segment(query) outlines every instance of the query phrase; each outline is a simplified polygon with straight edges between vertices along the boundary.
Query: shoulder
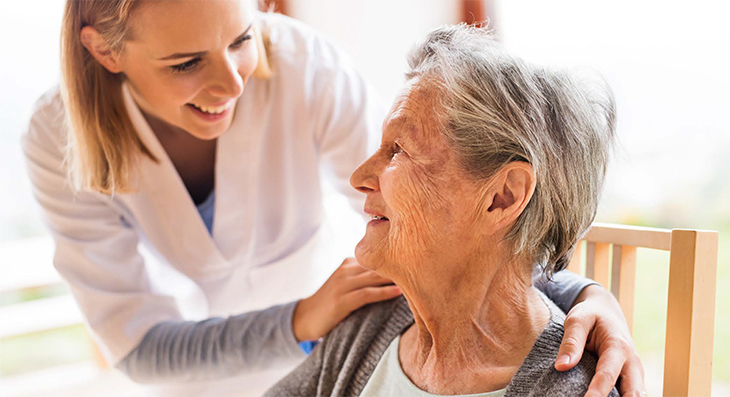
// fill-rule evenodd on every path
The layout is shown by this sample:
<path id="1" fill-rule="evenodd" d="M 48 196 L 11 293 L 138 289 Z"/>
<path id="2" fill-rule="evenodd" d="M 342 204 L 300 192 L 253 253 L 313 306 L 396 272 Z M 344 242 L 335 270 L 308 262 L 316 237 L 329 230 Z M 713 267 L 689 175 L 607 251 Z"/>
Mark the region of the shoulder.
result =
<path id="1" fill-rule="evenodd" d="M 362 131 L 378 131 L 383 118 L 388 108 L 372 85 L 367 82 L 349 56 L 335 44 L 304 23 L 282 15 L 261 13 L 258 18 L 267 48 L 267 53 L 273 74 L 259 86 L 271 100 L 266 103 L 275 103 L 278 109 L 288 108 L 302 116 L 297 118 L 299 126 L 307 126 L 306 130 L 314 134 L 315 142 L 322 142 L 327 132 L 335 130 L 344 134 L 348 132 L 352 136 L 359 136 Z M 301 119 L 306 119 L 307 123 L 301 123 Z"/>
<path id="2" fill-rule="evenodd" d="M 35 103 L 27 128 L 22 137 L 23 146 L 26 151 L 30 150 L 31 143 L 48 150 L 62 152 L 66 142 L 66 113 L 59 87 L 55 86 L 42 95 Z"/>
<path id="3" fill-rule="evenodd" d="M 306 361 L 289 374 L 267 392 L 266 396 L 319 395 L 358 395 L 352 389 L 362 389 L 382 354 L 393 339 L 402 332 L 405 327 L 413 321 L 412 315 L 404 298 L 400 297 L 393 300 L 368 305 L 354 312 L 330 332 L 308 357 Z"/>
<path id="4" fill-rule="evenodd" d="M 279 14 L 265 13 L 260 13 L 260 17 L 265 36 L 268 40 L 268 53 L 273 59 L 275 72 L 280 68 L 286 68 L 295 67 L 300 69 L 304 66 L 327 68 L 335 68 L 342 65 L 351 63 L 348 56 L 340 49 L 311 27 L 300 21 Z"/>
<path id="5" fill-rule="evenodd" d="M 536 341 L 531 350 L 507 388 L 507 395 L 552 396 L 583 396 L 587 390 L 595 372 L 597 361 L 596 357 L 591 353 L 586 351 L 578 365 L 571 370 L 562 372 L 555 369 L 554 364 L 564 333 L 564 326 L 565 314 L 541 292 L 541 296 L 550 310 L 551 318 L 546 327 Z M 610 395 L 618 397 L 618 392 L 614 389 Z"/>
<path id="6" fill-rule="evenodd" d="M 366 83 L 348 55 L 336 45 L 312 28 L 302 22 L 282 15 L 262 13 L 261 18 L 262 29 L 267 43 L 267 52 L 273 73 L 270 79 L 273 85 L 279 87 L 278 93 L 290 101 L 318 107 L 329 98 L 343 96 L 347 98 L 361 98 L 367 90 Z"/>
<path id="7" fill-rule="evenodd" d="M 391 328 L 396 332 L 406 323 L 410 324 L 413 318 L 407 303 L 402 296 L 392 300 L 367 305 L 355 311 L 330 332 L 325 339 L 329 348 L 339 350 L 345 353 L 352 351 L 353 345 L 360 344 L 364 347 L 371 341 Z"/>
<path id="8" fill-rule="evenodd" d="M 585 395 L 595 373 L 597 361 L 596 357 L 591 353 L 586 351 L 577 366 L 568 371 L 562 372 L 556 370 L 552 364 L 556 356 L 545 357 L 545 359 L 525 361 L 522 366 L 533 366 L 542 367 L 539 373 L 533 375 L 534 382 L 530 385 L 528 395 L 541 396 L 549 395 L 552 396 L 581 396 Z M 615 387 L 608 396 L 619 396 Z M 547 362 L 550 366 L 543 366 Z"/>

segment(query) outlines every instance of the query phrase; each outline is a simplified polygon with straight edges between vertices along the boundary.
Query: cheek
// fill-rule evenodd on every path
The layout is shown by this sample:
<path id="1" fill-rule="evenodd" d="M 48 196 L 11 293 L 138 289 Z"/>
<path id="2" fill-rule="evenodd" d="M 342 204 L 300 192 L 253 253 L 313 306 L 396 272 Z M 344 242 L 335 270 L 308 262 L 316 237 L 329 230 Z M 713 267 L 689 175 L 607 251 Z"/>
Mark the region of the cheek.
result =
<path id="1" fill-rule="evenodd" d="M 138 79 L 133 76 L 128 76 L 136 89 L 143 97 L 155 113 L 161 116 L 169 114 L 177 111 L 194 97 L 202 83 L 199 77 L 193 74 L 189 75 L 178 75 L 161 71 L 152 71 L 138 75 Z"/>
<path id="2" fill-rule="evenodd" d="M 439 246 L 446 228 L 444 222 L 448 217 L 448 209 L 437 180 L 427 174 L 417 166 L 411 163 L 398 169 L 389 170 L 384 173 L 381 183 L 384 198 L 393 212 L 391 223 L 391 231 L 388 238 L 393 255 L 403 260 L 409 258 L 417 258 L 432 255 L 434 250 Z"/>
<path id="3" fill-rule="evenodd" d="M 255 43 L 251 43 L 251 45 L 247 46 L 239 52 L 238 59 L 238 71 L 241 76 L 244 80 L 244 82 L 247 80 L 257 67 L 259 60 L 258 52 Z"/>

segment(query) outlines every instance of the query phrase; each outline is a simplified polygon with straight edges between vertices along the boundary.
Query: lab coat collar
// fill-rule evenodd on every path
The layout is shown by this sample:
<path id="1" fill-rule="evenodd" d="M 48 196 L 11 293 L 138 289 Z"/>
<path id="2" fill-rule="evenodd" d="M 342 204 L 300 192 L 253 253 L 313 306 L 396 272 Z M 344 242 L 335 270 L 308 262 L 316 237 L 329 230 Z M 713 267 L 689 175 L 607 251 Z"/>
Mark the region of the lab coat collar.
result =
<path id="1" fill-rule="evenodd" d="M 132 96 L 129 86 L 126 82 L 123 86 L 124 99 L 128 114 L 142 142 L 158 161 L 157 163 L 147 156 L 142 156 L 137 175 L 138 192 L 127 196 L 129 204 L 137 214 L 149 218 L 137 220 L 150 240 L 173 265 L 192 275 L 200 272 L 229 267 L 229 262 L 223 253 L 216 246 L 183 182 L 169 157 L 144 117 Z M 219 219 L 213 219 L 215 224 Z"/>
<path id="2" fill-rule="evenodd" d="M 270 119 L 271 105 L 269 98 L 269 81 L 251 78 L 247 82 L 242 95 L 237 102 L 233 120 L 229 130 L 218 138 L 216 166 L 216 202 L 214 211 L 213 234 L 219 250 L 227 259 L 249 266 L 257 265 L 254 255 L 258 242 L 255 228 L 259 205 L 256 187 L 261 185 L 262 172 L 261 168 L 262 158 L 262 137 L 268 127 L 266 121 Z"/>

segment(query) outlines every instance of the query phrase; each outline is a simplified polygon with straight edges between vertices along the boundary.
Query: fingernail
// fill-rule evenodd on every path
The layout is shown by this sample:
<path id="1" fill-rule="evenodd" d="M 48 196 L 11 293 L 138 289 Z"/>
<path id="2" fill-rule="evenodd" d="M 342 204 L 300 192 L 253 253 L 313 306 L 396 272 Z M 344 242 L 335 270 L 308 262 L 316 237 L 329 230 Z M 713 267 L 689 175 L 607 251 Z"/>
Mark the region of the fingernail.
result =
<path id="1" fill-rule="evenodd" d="M 555 365 L 558 366 L 568 364 L 570 360 L 570 356 L 568 355 L 560 355 L 557 359 Z"/>

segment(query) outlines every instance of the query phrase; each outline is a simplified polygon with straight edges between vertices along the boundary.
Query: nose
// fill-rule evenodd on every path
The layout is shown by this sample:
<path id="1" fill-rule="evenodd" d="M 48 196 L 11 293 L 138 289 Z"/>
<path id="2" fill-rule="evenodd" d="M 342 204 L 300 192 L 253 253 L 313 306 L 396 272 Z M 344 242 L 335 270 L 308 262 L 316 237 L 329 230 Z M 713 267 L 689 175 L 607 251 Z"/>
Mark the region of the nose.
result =
<path id="1" fill-rule="evenodd" d="M 360 165 L 352 174 L 350 180 L 351 185 L 357 190 L 362 193 L 371 193 L 379 190 L 379 178 L 377 157 L 378 153 L 376 153 Z"/>
<path id="2" fill-rule="evenodd" d="M 211 77 L 212 83 L 211 93 L 217 96 L 236 98 L 242 94 L 244 85 L 243 79 L 238 70 L 238 63 L 235 57 L 231 57 L 226 55 L 217 63 L 217 67 L 213 68 L 213 73 Z"/>

